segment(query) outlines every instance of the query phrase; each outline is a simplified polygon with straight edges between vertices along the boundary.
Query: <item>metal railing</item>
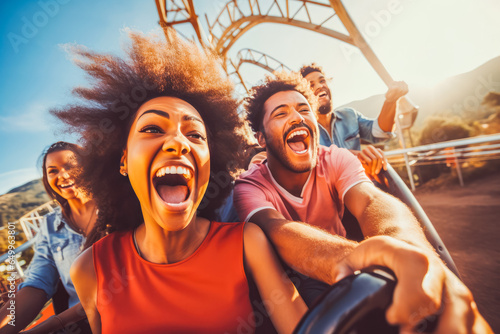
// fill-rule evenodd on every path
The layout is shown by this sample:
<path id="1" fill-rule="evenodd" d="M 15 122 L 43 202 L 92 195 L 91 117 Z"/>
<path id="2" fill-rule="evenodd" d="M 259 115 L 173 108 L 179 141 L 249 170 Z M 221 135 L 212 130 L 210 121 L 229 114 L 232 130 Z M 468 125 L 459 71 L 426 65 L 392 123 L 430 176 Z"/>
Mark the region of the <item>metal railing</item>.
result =
<path id="1" fill-rule="evenodd" d="M 46 203 L 29 212 L 22 217 L 18 220 L 28 240 L 33 239 L 40 229 L 40 225 L 43 221 L 43 216 L 48 213 L 54 212 L 55 209 L 58 205 L 54 201 L 50 201 Z"/>
<path id="2" fill-rule="evenodd" d="M 460 184 L 464 185 L 461 167 L 461 164 L 468 161 L 485 161 L 489 160 L 500 159 L 500 134 L 494 134 L 449 141 L 432 144 L 409 148 L 393 150 L 385 152 L 386 157 L 393 167 L 399 167 L 406 166 L 410 180 L 413 180 L 413 175 L 412 168 L 418 166 L 425 165 L 446 164 L 452 168 L 456 168 Z M 416 190 L 412 182 L 412 190 Z"/>
<path id="3" fill-rule="evenodd" d="M 24 243 L 15 249 L 13 255 L 9 254 L 8 252 L 0 256 L 0 264 L 8 260 L 10 265 L 16 270 L 20 278 L 24 278 L 24 273 L 16 255 L 32 247 L 35 241 L 35 236 L 40 230 L 40 226 L 44 220 L 44 215 L 53 212 L 58 205 L 54 201 L 50 201 L 43 204 L 31 211 L 21 217 L 18 221 L 9 223 L 6 225 L 1 227 L 0 231 L 6 229 L 10 225 L 19 223 L 21 226 L 25 235 L 28 240 Z M 11 263 L 13 259 L 15 263 Z"/>

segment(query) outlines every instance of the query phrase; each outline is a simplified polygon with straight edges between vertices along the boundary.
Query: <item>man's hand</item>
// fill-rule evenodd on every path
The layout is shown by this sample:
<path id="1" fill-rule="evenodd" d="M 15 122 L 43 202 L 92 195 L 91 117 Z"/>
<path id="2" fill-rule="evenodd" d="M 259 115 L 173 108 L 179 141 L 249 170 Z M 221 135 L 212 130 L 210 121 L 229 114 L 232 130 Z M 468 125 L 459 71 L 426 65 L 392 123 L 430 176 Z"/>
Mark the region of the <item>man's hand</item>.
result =
<path id="1" fill-rule="evenodd" d="M 386 101 L 390 103 L 396 102 L 399 98 L 407 94 L 409 90 L 407 84 L 403 81 L 393 81 L 389 86 L 385 96 L 386 97 Z"/>
<path id="2" fill-rule="evenodd" d="M 394 293 L 392 303 L 386 313 L 386 319 L 391 324 L 396 324 L 400 326 L 401 333 L 412 333 L 416 327 L 421 328 L 421 322 L 424 318 L 436 315 L 439 316 L 436 333 L 492 333 L 491 329 L 479 313 L 469 290 L 443 263 L 435 254 L 424 252 L 413 246 L 406 243 L 387 236 L 379 236 L 365 240 L 333 269 L 333 274 L 337 281 L 359 270 L 372 265 L 380 265 L 391 269 L 395 274 L 398 280 Z"/>
<path id="3" fill-rule="evenodd" d="M 376 177 L 382 169 L 387 170 L 387 161 L 383 152 L 383 151 L 371 145 L 368 145 L 357 155 L 363 166 L 367 175 L 377 179 Z"/>

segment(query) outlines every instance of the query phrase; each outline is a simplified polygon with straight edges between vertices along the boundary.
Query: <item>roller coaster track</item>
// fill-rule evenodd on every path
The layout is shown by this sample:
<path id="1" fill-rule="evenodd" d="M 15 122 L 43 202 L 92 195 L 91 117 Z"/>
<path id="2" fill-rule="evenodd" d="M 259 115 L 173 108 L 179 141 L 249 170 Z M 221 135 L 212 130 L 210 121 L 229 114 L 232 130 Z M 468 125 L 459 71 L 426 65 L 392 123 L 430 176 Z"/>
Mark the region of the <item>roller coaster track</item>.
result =
<path id="1" fill-rule="evenodd" d="M 257 25 L 265 22 L 283 24 L 294 26 L 317 32 L 337 39 L 350 44 L 354 44 L 350 36 L 328 27 L 331 22 L 335 19 L 336 14 L 329 4 L 315 1 L 301 0 L 272 1 L 260 0 L 239 1 L 234 0 L 227 3 L 213 23 L 207 22 L 213 46 L 220 55 L 225 56 L 234 43 L 246 32 Z M 320 16 L 319 12 L 326 14 Z M 314 15 L 310 14 L 314 10 Z"/>
<path id="2" fill-rule="evenodd" d="M 262 52 L 252 49 L 246 48 L 239 51 L 236 57 L 237 61 L 236 66 L 236 70 L 240 68 L 243 63 L 249 63 L 260 67 L 267 71 L 272 73 L 276 71 L 284 70 L 291 71 L 289 67 L 285 65 L 278 60 Z"/>
<path id="3" fill-rule="evenodd" d="M 193 0 L 155 0 L 159 16 L 159 24 L 164 30 L 167 40 L 169 39 L 167 27 L 173 28 L 175 25 L 187 23 L 191 24 L 201 45 L 206 45 L 205 42 L 206 38 L 200 23 L 193 4 Z"/>
<path id="4" fill-rule="evenodd" d="M 284 70 L 291 71 L 291 69 L 278 60 L 262 52 L 252 49 L 246 48 L 241 50 L 237 53 L 236 62 L 230 59 L 228 60 L 229 64 L 226 70 L 229 76 L 235 78 L 235 82 L 240 82 L 246 92 L 248 92 L 248 88 L 240 72 L 240 68 L 244 63 L 252 64 L 261 68 L 271 73 Z"/>
<path id="5" fill-rule="evenodd" d="M 352 45 L 358 47 L 368 61 L 384 82 L 388 84 L 393 81 L 390 75 L 371 49 L 362 36 L 344 7 L 340 0 L 330 0 L 326 2 L 307 0 L 251 0 L 243 1 L 231 0 L 226 3 L 215 20 L 211 23 L 206 15 L 206 19 L 209 32 L 211 47 L 224 58 L 227 71 L 227 64 L 231 63 L 227 58 L 227 53 L 237 40 L 252 28 L 262 23 L 273 23 L 289 25 L 313 31 Z M 206 45 L 202 36 L 202 29 L 193 6 L 192 0 L 156 0 L 158 10 L 162 27 L 171 27 L 176 24 L 190 22 L 197 33 L 198 38 L 201 44 Z M 167 28 L 165 32 L 168 39 Z"/>

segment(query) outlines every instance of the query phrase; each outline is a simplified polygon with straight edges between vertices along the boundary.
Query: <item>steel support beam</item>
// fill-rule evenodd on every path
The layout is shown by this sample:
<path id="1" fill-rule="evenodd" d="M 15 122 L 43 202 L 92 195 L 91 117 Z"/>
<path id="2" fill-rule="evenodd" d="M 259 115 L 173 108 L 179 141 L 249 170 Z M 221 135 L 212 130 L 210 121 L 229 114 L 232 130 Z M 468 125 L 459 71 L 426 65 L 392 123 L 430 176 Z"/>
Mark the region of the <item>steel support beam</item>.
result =
<path id="1" fill-rule="evenodd" d="M 330 0 L 330 4 L 335 11 L 345 27 L 349 33 L 350 37 L 353 41 L 355 46 L 358 47 L 367 60 L 384 82 L 388 85 L 393 81 L 392 77 L 380 61 L 363 37 L 347 12 L 345 8 L 340 0 Z"/>
<path id="2" fill-rule="evenodd" d="M 197 14 L 196 14 L 194 5 L 192 0 L 182 0 L 182 5 L 178 4 L 175 0 L 155 0 L 156 5 L 159 16 L 159 25 L 163 28 L 165 36 L 168 40 L 170 39 L 168 29 L 166 28 L 172 27 L 179 24 L 190 23 L 192 26 L 201 45 L 206 46 L 206 36 L 199 21 Z M 174 18 L 170 20 L 168 18 L 168 13 L 175 13 Z M 170 3 L 171 9 L 168 9 L 167 3 Z M 180 15 L 180 19 L 176 18 Z"/>

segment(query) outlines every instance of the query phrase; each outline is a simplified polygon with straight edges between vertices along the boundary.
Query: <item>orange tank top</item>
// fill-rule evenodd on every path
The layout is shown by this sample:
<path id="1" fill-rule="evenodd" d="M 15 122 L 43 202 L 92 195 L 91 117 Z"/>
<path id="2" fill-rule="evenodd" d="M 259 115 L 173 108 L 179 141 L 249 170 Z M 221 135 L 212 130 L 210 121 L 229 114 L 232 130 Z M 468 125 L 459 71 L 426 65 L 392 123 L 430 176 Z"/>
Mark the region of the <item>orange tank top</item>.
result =
<path id="1" fill-rule="evenodd" d="M 131 231 L 112 233 L 93 245 L 94 266 L 97 278 L 97 308 L 100 315 L 103 334 L 114 333 L 222 333 L 253 332 L 253 313 L 249 297 L 249 290 L 243 264 L 243 223 L 225 223 L 211 222 L 208 234 L 197 250 L 185 260 L 171 264 L 157 264 L 149 262 L 139 256 L 135 248 Z"/>

